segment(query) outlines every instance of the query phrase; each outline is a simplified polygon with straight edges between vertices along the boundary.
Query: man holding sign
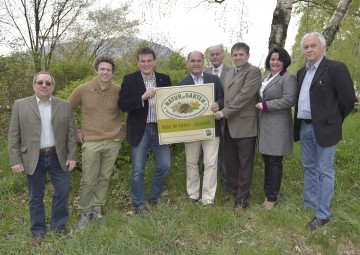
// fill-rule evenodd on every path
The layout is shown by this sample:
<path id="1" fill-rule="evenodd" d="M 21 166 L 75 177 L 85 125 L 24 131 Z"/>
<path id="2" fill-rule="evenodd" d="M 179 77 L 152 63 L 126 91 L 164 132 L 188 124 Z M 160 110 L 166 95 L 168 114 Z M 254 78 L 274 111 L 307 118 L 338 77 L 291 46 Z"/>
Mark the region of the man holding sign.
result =
<path id="1" fill-rule="evenodd" d="M 198 161 L 201 148 L 202 147 L 204 154 L 204 175 L 202 189 L 202 204 L 206 207 L 210 207 L 214 205 L 215 196 L 217 184 L 217 166 L 219 143 L 220 142 L 219 138 L 221 133 L 220 123 L 217 119 L 215 122 L 215 139 L 209 139 L 185 143 L 187 179 L 187 192 L 190 200 L 194 202 L 198 201 L 200 198 L 200 179 L 198 167 Z M 204 57 L 202 53 L 197 51 L 194 51 L 189 53 L 187 60 L 187 64 L 190 72 L 185 78 L 178 83 L 178 85 L 195 85 L 209 83 L 214 83 L 215 101 L 211 106 L 211 109 L 214 113 L 222 109 L 224 104 L 223 97 L 223 90 L 219 78 L 215 75 L 203 72 L 204 64 Z"/>
<path id="2" fill-rule="evenodd" d="M 121 110 L 128 113 L 127 118 L 127 141 L 132 147 L 132 162 L 131 195 L 134 208 L 131 213 L 143 215 L 149 214 L 144 201 L 144 178 L 147 156 L 150 149 L 153 154 L 156 162 L 156 167 L 152 182 L 148 199 L 151 204 L 158 204 L 160 201 L 160 196 L 170 168 L 170 152 L 169 145 L 159 145 L 157 119 L 155 105 L 155 88 L 171 86 L 170 77 L 166 75 L 154 71 L 156 56 L 154 51 L 151 48 L 145 47 L 137 50 L 137 63 L 139 71 L 129 74 L 124 77 L 119 96 L 119 106 Z"/>

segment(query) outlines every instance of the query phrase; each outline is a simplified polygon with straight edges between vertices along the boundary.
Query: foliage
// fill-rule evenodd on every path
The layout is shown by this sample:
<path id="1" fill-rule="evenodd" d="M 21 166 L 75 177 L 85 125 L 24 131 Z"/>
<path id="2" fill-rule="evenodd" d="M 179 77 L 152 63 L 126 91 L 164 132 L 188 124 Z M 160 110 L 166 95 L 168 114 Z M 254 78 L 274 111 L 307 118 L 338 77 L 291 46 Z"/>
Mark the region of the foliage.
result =
<path id="1" fill-rule="evenodd" d="M 94 75 L 95 71 L 91 61 L 89 60 L 83 60 L 81 59 L 76 61 L 72 60 L 61 59 L 53 62 L 52 66 L 50 67 L 49 72 L 53 75 L 56 82 L 56 87 L 57 91 L 69 86 L 71 82 L 83 79 L 92 75 Z"/>
<path id="2" fill-rule="evenodd" d="M 32 65 L 28 54 L 19 52 L 15 52 L 8 56 L 1 56 L 0 59 L 0 112 L 9 111 L 15 99 L 25 96 L 31 95 L 33 92 L 32 85 L 31 87 L 33 76 Z"/>
<path id="3" fill-rule="evenodd" d="M 77 22 L 76 26 L 71 29 L 71 34 L 69 40 L 70 44 L 65 51 L 71 51 L 78 58 L 86 58 L 90 56 L 93 59 L 100 55 L 106 55 L 115 56 L 122 55 L 126 49 L 130 47 L 133 42 L 133 37 L 138 30 L 136 26 L 140 25 L 138 20 L 129 20 L 130 8 L 130 4 L 128 0 L 121 4 L 120 7 L 115 9 L 108 6 L 102 8 L 94 11 L 89 11 L 86 19 Z"/>
<path id="4" fill-rule="evenodd" d="M 341 29 L 337 34 L 335 39 L 331 46 L 327 52 L 327 57 L 331 59 L 340 61 L 346 64 L 354 81 L 359 87 L 360 81 L 360 72 L 358 67 L 360 64 L 360 19 L 358 13 L 360 6 L 360 1 L 354 1 L 345 20 L 342 24 Z M 336 0 L 329 1 L 324 1 L 321 5 L 315 4 L 310 4 L 307 31 L 316 31 L 321 32 L 325 24 L 329 21 L 338 1 Z M 291 72 L 296 73 L 299 68 L 303 66 L 304 60 L 300 48 L 300 42 L 302 37 L 306 32 L 306 18 L 307 4 L 297 6 L 296 12 L 303 13 L 299 24 L 298 33 L 295 40 L 295 43 L 292 48 L 292 60 L 293 64 L 289 68 Z"/>
<path id="5" fill-rule="evenodd" d="M 264 211 L 261 206 L 264 198 L 263 189 L 264 170 L 261 155 L 257 153 L 255 159 L 250 209 L 238 217 L 232 213 L 233 201 L 218 182 L 218 186 L 214 208 L 203 208 L 201 204 L 188 203 L 186 199 L 186 186 L 185 156 L 183 144 L 176 144 L 171 147 L 171 168 L 162 197 L 163 203 L 156 207 L 148 205 L 151 212 L 149 217 L 127 216 L 126 212 L 131 209 L 130 186 L 131 167 L 129 153 L 121 149 L 120 155 L 129 159 L 117 162 L 117 168 L 112 177 L 105 210 L 106 220 L 102 222 L 93 222 L 81 232 L 76 228 L 79 218 L 77 211 L 78 195 L 81 172 L 76 169 L 72 174 L 72 189 L 69 203 L 70 215 L 68 226 L 69 238 L 59 237 L 53 233 L 47 233 L 44 244 L 39 247 L 31 247 L 30 225 L 27 204 L 28 197 L 24 175 L 11 174 L 6 163 L 2 163 L 0 171 L 0 202 L 2 206 L 0 210 L 0 249 L 2 254 L 245 254 L 312 254 L 359 254 L 360 222 L 358 215 L 360 208 L 360 137 L 356 134 L 360 127 L 360 114 L 352 114 L 345 120 L 343 140 L 338 144 L 335 163 L 336 173 L 335 195 L 333 200 L 331 221 L 323 228 L 310 232 L 305 229 L 306 223 L 312 219 L 315 212 L 303 209 L 301 194 L 303 181 L 303 173 L 301 165 L 299 143 L 295 143 L 293 155 L 285 157 L 282 187 L 278 203 L 271 212 Z M 146 195 L 149 191 L 154 169 L 154 158 L 149 156 L 145 175 Z M 52 188 L 48 180 L 45 201 L 48 223 L 50 215 Z M 1 142 L 0 155 L 6 155 L 6 144 Z"/>
<path id="6" fill-rule="evenodd" d="M 19 44 L 13 45 L 15 47 L 25 48 L 30 53 L 34 64 L 35 72 L 43 70 L 48 70 L 56 47 L 60 40 L 64 35 L 67 30 L 75 21 L 85 8 L 89 6 L 92 0 L 73 0 L 61 1 L 51 0 L 47 1 L 35 0 L 1 0 L 0 3 L 3 7 L 0 11 L 1 16 L 5 16 L 9 18 L 3 24 L 11 33 L 7 34 L 13 38 L 18 39 Z"/>

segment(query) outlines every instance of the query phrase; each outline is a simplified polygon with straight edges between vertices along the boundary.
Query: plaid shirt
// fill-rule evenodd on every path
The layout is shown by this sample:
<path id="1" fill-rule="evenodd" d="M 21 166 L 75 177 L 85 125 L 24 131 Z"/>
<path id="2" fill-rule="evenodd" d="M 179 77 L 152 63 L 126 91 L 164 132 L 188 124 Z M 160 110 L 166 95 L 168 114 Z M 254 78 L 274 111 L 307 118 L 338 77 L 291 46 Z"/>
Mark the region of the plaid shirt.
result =
<path id="1" fill-rule="evenodd" d="M 156 123 L 157 121 L 156 116 L 156 112 L 155 97 L 148 99 L 148 110 L 147 123 Z M 156 86 L 156 79 L 154 71 L 150 79 L 148 79 L 145 75 L 141 73 L 146 89 L 153 88 L 157 87 Z"/>

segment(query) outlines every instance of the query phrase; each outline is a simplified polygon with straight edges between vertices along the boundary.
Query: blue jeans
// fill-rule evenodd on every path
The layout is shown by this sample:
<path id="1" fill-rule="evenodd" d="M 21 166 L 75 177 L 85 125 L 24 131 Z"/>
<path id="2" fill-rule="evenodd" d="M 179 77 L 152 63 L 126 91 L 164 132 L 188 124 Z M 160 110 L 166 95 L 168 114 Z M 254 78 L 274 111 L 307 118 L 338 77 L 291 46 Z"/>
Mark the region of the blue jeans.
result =
<path id="1" fill-rule="evenodd" d="M 144 134 L 140 143 L 138 146 L 132 146 L 132 168 L 131 189 L 131 193 L 133 204 L 136 209 L 140 209 L 145 208 L 144 197 L 144 176 L 147 156 L 150 149 L 153 154 L 156 162 L 156 167 L 151 186 L 149 197 L 149 201 L 154 203 L 158 202 L 170 168 L 170 150 L 169 145 L 159 145 L 158 131 L 156 124 L 147 124 L 145 128 Z"/>
<path id="2" fill-rule="evenodd" d="M 302 159 L 302 163 L 304 170 L 304 182 L 303 199 L 306 208 L 316 208 L 316 217 L 323 219 L 328 219 L 331 215 L 330 210 L 330 206 L 334 191 L 335 174 L 334 161 L 336 149 L 336 145 L 328 147 L 322 147 L 317 143 L 314 132 L 313 125 L 311 124 L 307 124 L 303 121 L 301 124 L 300 133 L 300 138 Z"/>
<path id="3" fill-rule="evenodd" d="M 31 226 L 32 235 L 46 234 L 45 212 L 44 201 L 43 203 L 45 186 L 46 176 L 48 174 L 54 189 L 52 204 L 50 228 L 56 232 L 61 234 L 64 230 L 68 219 L 68 201 L 70 189 L 70 174 L 62 169 L 58 160 L 56 152 L 48 154 L 40 154 L 36 169 L 33 175 L 27 175 L 27 179 L 29 190 L 29 203 Z"/>

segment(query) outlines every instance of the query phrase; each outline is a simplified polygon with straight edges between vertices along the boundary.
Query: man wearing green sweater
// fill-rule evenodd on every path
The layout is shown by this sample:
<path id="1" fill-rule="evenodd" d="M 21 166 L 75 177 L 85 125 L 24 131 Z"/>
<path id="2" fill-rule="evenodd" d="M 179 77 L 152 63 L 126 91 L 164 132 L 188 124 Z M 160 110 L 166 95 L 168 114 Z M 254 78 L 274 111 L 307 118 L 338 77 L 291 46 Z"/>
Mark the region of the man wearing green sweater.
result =
<path id="1" fill-rule="evenodd" d="M 81 214 L 81 218 L 77 228 L 84 228 L 90 219 L 99 220 L 103 220 L 102 208 L 105 204 L 109 183 L 120 148 L 121 126 L 120 110 L 117 104 L 119 96 L 120 87 L 112 83 L 112 76 L 115 69 L 115 64 L 112 58 L 104 57 L 100 57 L 95 60 L 96 77 L 91 81 L 80 86 L 75 89 L 68 99 L 74 111 L 77 107 L 81 107 L 81 126 L 78 127 L 77 136 L 78 143 L 81 144 L 82 158 L 82 177 L 80 185 L 79 197 L 79 204 L 78 208 Z"/>

